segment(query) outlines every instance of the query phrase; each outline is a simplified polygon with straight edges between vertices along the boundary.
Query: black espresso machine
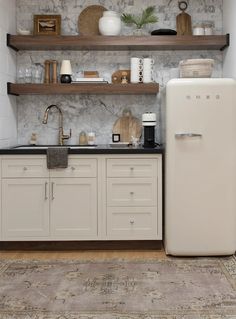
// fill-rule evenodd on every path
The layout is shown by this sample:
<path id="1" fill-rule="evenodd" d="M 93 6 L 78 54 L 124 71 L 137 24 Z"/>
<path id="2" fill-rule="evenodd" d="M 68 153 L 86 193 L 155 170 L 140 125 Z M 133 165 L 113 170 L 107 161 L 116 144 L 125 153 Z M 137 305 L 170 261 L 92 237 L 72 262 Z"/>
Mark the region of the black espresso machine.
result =
<path id="1" fill-rule="evenodd" d="M 155 113 L 147 112 L 143 114 L 142 115 L 142 124 L 144 128 L 144 145 L 143 143 L 144 148 L 154 148 L 156 147 L 155 136 L 156 117 L 156 115 Z"/>

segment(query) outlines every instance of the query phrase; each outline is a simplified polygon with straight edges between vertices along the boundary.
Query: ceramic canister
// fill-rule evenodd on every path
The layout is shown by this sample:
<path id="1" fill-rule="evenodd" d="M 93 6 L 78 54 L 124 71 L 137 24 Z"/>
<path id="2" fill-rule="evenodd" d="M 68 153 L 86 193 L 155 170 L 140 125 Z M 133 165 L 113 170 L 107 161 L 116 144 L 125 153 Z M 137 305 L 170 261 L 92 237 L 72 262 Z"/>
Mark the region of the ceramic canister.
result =
<path id="1" fill-rule="evenodd" d="M 144 58 L 143 61 L 143 83 L 149 83 L 153 82 L 153 72 L 154 60 L 151 58 Z"/>
<path id="2" fill-rule="evenodd" d="M 120 34 L 121 28 L 121 20 L 118 13 L 117 13 L 113 11 L 104 11 L 103 14 L 103 18 L 102 16 L 99 20 L 99 31 L 102 35 L 109 36 L 115 36 Z"/>
<path id="3" fill-rule="evenodd" d="M 136 57 L 132 57 L 131 60 L 131 67 L 130 65 L 131 71 L 131 83 L 142 83 L 143 81 L 143 59 L 141 58 Z"/>

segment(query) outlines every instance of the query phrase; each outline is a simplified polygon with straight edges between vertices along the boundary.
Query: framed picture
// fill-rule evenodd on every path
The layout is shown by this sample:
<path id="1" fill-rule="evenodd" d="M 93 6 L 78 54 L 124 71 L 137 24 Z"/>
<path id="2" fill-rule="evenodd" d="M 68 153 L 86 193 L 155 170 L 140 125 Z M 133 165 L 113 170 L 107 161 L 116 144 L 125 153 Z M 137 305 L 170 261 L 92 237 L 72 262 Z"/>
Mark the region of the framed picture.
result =
<path id="1" fill-rule="evenodd" d="M 60 35 L 61 31 L 61 15 L 34 15 L 34 35 Z"/>

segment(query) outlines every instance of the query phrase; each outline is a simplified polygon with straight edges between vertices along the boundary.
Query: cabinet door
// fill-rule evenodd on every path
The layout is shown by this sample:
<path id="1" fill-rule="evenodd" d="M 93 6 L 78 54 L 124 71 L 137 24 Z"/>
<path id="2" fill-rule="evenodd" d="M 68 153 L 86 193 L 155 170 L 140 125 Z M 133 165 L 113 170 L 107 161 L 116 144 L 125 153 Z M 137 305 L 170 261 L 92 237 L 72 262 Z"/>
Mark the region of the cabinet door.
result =
<path id="1" fill-rule="evenodd" d="M 28 236 L 31 240 L 35 238 L 47 236 L 49 235 L 49 210 L 48 187 L 48 179 L 32 179 L 29 178 L 25 179 L 2 179 L 2 219 L 3 239 L 22 239 L 27 240 Z"/>
<path id="2" fill-rule="evenodd" d="M 55 178 L 51 180 L 51 218 L 52 236 L 56 239 L 71 239 L 75 240 L 82 239 L 92 239 L 97 238 L 97 180 L 94 178 Z"/>

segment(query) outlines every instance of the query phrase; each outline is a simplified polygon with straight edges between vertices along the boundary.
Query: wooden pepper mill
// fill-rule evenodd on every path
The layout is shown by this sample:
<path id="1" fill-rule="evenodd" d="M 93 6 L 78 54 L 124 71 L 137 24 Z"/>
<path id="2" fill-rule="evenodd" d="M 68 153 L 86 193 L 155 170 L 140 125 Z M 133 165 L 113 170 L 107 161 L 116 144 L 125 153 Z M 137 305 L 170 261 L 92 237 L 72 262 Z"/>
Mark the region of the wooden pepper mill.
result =
<path id="1" fill-rule="evenodd" d="M 45 84 L 49 84 L 50 82 L 50 60 L 47 60 L 43 63 L 45 64 L 45 68 L 44 81 Z"/>
<path id="2" fill-rule="evenodd" d="M 57 68 L 58 64 L 56 60 L 47 60 L 43 63 L 45 64 L 45 68 L 44 83 L 48 84 L 51 83 L 56 84 L 58 82 L 57 77 Z"/>
<path id="3" fill-rule="evenodd" d="M 179 8 L 182 12 L 176 18 L 177 35 L 192 35 L 192 27 L 191 16 L 184 11 L 187 10 L 188 6 L 187 2 L 185 1 L 179 1 Z"/>

